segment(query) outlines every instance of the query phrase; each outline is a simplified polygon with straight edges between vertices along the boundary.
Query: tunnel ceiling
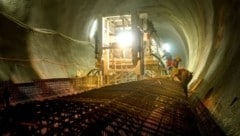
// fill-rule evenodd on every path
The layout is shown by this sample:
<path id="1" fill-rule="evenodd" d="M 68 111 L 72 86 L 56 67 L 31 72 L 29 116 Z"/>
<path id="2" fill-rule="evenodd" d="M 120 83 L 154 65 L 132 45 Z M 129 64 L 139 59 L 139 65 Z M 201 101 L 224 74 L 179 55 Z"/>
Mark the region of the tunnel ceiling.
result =
<path id="1" fill-rule="evenodd" d="M 58 32 L 77 40 L 84 41 L 88 41 L 91 39 L 90 34 L 90 30 L 93 23 L 98 17 L 117 14 L 135 13 L 141 13 L 143 12 L 148 13 L 148 18 L 153 24 L 159 38 L 159 43 L 169 43 L 172 47 L 172 52 L 174 56 L 181 56 L 183 66 L 194 72 L 196 76 L 200 75 L 207 58 L 212 46 L 212 31 L 211 26 L 213 22 L 213 8 L 212 1 L 205 0 L 201 1 L 195 0 L 170 0 L 172 1 L 165 0 L 159 1 L 161 0 L 120 0 L 122 1 L 102 0 L 90 1 L 84 0 L 78 1 L 56 0 L 49 1 L 45 0 L 36 1 L 32 0 L 27 1 L 23 0 L 12 0 L 14 1 L 0 0 L 0 9 L 4 12 L 12 16 L 33 28 L 48 29 Z M 197 66 L 199 70 L 195 70 Z M 199 60 L 198 58 L 204 58 Z"/>
<path id="2" fill-rule="evenodd" d="M 230 116 L 235 117 L 239 111 L 229 110 L 223 103 L 231 103 L 232 100 L 240 98 L 239 89 L 240 74 L 239 72 L 240 64 L 238 61 L 240 32 L 239 28 L 240 20 L 239 0 L 90 0 L 35 0 L 0 0 L 0 11 L 22 22 L 31 28 L 36 28 L 30 34 L 28 30 L 25 36 L 28 42 L 23 43 L 25 46 L 24 55 L 17 56 L 31 58 L 47 55 L 53 59 L 69 62 L 75 56 L 83 59 L 81 64 L 78 64 L 81 69 L 89 70 L 93 65 L 88 62 L 94 62 L 94 55 L 74 52 L 74 48 L 79 48 L 83 49 L 84 46 L 92 46 L 87 41 L 91 41 L 90 30 L 93 23 L 98 17 L 114 14 L 120 14 L 136 12 L 144 12 L 148 13 L 149 20 L 151 20 L 156 30 L 160 40 L 159 42 L 171 42 L 174 48 L 173 53 L 182 57 L 184 61 L 186 68 L 193 72 L 194 76 L 190 87 L 191 91 L 196 92 L 200 90 L 202 93 L 196 93 L 197 96 L 203 99 L 206 94 L 211 90 L 210 98 L 213 106 L 207 106 L 213 114 L 218 120 L 219 124 L 230 134 L 234 132 L 239 134 L 238 130 L 233 126 L 239 126 L 239 117 L 234 121 Z M 68 66 L 63 66 L 50 69 L 45 69 L 46 73 L 40 74 L 30 68 L 30 70 L 38 76 L 52 75 L 52 71 L 56 70 L 67 73 L 62 75 L 67 77 L 71 71 Z M 1 44 L 2 50 L 7 45 L 12 46 L 6 39 L 14 40 L 16 38 L 10 38 L 1 33 L 1 42 L 6 44 Z M 49 38 L 43 37 L 47 36 L 39 31 L 47 29 L 59 34 Z M 32 44 L 38 38 L 40 46 L 42 41 L 46 46 L 42 47 L 38 55 L 37 46 Z M 43 67 L 47 65 L 51 67 L 49 64 L 29 64 L 35 67 Z M 93 58 L 86 63 L 84 59 L 85 54 Z M 5 70 L 0 73 L 1 77 L 6 71 L 10 73 L 8 66 L 4 66 Z M 60 49 L 55 52 L 48 51 L 47 46 L 53 46 L 51 49 Z M 71 49 L 65 52 L 66 44 L 71 45 Z M 216 103 L 222 104 L 222 108 L 216 109 Z M 95 50 L 89 48 L 82 52 L 91 52 Z M 56 42 L 60 44 L 58 48 L 54 46 Z M 22 38 L 16 37 L 20 42 Z M 18 54 L 15 50 L 12 54 Z M 222 111 L 226 112 L 222 114 L 218 114 Z M 0 55 L 4 55 L 3 50 Z M 78 63 L 76 59 L 73 63 Z M 41 33 L 40 36 L 35 33 Z M 61 39 L 67 37 L 64 41 Z M 79 69 L 76 66 L 74 70 Z M 240 106 L 238 101 L 238 110 Z M 67 58 L 64 54 L 68 54 Z M 56 55 L 53 58 L 52 54 Z M 222 99 L 224 95 L 225 99 Z"/>
<path id="3" fill-rule="evenodd" d="M 214 35 L 222 36 L 224 31 L 223 29 L 224 17 L 219 17 L 225 10 L 229 10 L 230 4 L 225 4 L 229 2 L 222 1 L 218 2 L 206 0 L 201 1 L 197 0 L 147 0 L 122 0 L 120 1 L 104 0 L 89 1 L 85 0 L 78 1 L 56 0 L 43 0 L 37 1 L 31 0 L 25 1 L 27 0 L 0 0 L 0 9 L 1 11 L 34 28 L 47 29 L 56 31 L 77 40 L 84 41 L 89 41 L 90 30 L 94 20 L 95 20 L 100 16 L 104 16 L 114 14 L 122 14 L 136 12 L 144 12 L 148 13 L 149 20 L 151 20 L 155 28 L 160 39 L 159 43 L 167 42 L 171 43 L 173 47 L 172 51 L 174 55 L 180 56 L 184 60 L 183 62 L 184 66 L 195 73 L 195 78 L 201 76 L 205 73 L 203 69 L 207 62 L 212 60 L 208 58 L 208 57 L 214 45 L 212 44 L 220 44 L 213 41 Z M 221 27 L 220 31 L 216 31 L 218 26 Z M 214 10 L 218 10 L 216 14 L 214 16 Z M 222 22 L 216 24 L 217 20 Z M 226 6 L 226 8 L 222 8 L 221 6 Z M 213 27 L 214 22 L 216 25 Z"/>
<path id="4" fill-rule="evenodd" d="M 149 18 L 153 23 L 161 40 L 160 42 L 170 42 L 173 46 L 173 54 L 182 57 L 184 61 L 184 64 L 190 64 L 189 67 L 192 71 L 196 65 L 196 58 L 201 55 L 201 51 L 196 51 L 201 44 L 205 44 L 204 41 L 211 32 L 206 32 L 207 26 L 212 23 L 212 5 L 211 1 L 204 0 L 206 1 L 174 0 L 170 1 L 166 0 L 161 1 L 157 0 L 140 0 L 110 1 L 112 0 L 105 1 L 101 0 L 95 1 L 77 1 L 55 0 L 49 1 L 45 0 L 37 1 L 33 1 L 15 0 L 11 1 L 1 0 L 1 9 L 32 27 L 48 29 L 54 30 L 62 33 L 75 39 L 82 40 L 88 40 L 90 26 L 93 20 L 100 16 L 112 14 L 117 14 L 137 12 L 148 12 Z"/>

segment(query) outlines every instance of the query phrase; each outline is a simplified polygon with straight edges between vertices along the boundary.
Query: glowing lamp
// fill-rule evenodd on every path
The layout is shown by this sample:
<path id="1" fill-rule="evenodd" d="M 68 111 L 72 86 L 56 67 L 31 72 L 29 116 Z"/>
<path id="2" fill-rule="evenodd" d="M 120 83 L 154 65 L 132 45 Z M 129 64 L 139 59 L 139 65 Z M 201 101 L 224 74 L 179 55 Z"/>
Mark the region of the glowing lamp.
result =
<path id="1" fill-rule="evenodd" d="M 165 43 L 162 45 L 162 49 L 168 51 L 166 52 L 170 52 L 171 48 L 171 47 L 169 43 Z"/>
<path id="2" fill-rule="evenodd" d="M 133 36 L 131 31 L 123 31 L 119 33 L 116 37 L 116 38 L 118 45 L 119 45 L 123 48 L 130 47 L 132 45 L 133 41 Z"/>

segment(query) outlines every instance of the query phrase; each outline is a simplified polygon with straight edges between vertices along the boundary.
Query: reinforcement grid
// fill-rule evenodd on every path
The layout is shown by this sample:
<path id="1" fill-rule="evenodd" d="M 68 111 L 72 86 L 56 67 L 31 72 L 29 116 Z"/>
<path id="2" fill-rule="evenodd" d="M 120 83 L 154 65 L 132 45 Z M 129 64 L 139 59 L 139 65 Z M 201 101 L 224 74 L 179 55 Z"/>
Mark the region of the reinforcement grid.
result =
<path id="1" fill-rule="evenodd" d="M 167 135 L 175 136 L 176 135 L 182 136 L 191 135 L 199 135 L 194 121 L 194 117 L 189 106 L 185 103 L 177 99 L 162 95 L 157 95 L 154 93 L 147 93 L 135 91 L 123 96 L 117 97 L 110 100 L 98 100 L 89 98 L 76 101 L 52 100 L 41 102 L 34 102 L 18 106 L 12 109 L 8 109 L 10 114 L 5 115 L 5 119 L 0 120 L 5 122 L 8 126 L 1 126 L 1 134 L 8 133 L 22 135 L 124 135 Z M 9 119 L 13 120 L 9 123 Z"/>

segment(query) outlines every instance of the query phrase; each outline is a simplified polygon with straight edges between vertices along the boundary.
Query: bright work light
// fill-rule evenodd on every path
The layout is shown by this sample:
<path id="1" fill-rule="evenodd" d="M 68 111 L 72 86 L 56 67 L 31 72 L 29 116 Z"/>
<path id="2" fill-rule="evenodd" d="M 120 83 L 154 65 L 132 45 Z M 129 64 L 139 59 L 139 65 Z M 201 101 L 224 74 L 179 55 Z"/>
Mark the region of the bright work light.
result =
<path id="1" fill-rule="evenodd" d="M 131 31 L 123 31 L 119 33 L 116 37 L 117 43 L 123 48 L 130 47 L 132 45 L 133 41 L 133 36 Z"/>
<path id="2" fill-rule="evenodd" d="M 171 48 L 169 43 L 165 43 L 162 45 L 162 49 L 168 51 L 166 52 L 170 52 Z"/>

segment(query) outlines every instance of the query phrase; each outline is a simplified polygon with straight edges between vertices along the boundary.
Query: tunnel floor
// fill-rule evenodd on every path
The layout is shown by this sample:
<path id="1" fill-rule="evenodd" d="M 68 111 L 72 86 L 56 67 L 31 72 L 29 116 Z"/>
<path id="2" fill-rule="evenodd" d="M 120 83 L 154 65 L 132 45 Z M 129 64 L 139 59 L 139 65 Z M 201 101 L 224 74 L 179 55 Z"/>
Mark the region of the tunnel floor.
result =
<path id="1" fill-rule="evenodd" d="M 165 79 L 153 79 L 151 80 L 146 80 L 103 87 L 79 94 L 71 95 L 50 100 L 30 102 L 11 107 L 0 112 L 0 130 L 2 135 L 6 134 L 13 135 L 96 135 L 119 135 L 123 136 L 136 135 L 150 135 L 185 136 L 212 135 L 225 135 L 216 125 L 213 121 L 205 121 L 210 117 L 201 110 L 202 108 L 193 108 L 186 97 L 183 90 L 179 84 Z M 202 115 L 204 114 L 204 118 L 198 118 Z"/>

